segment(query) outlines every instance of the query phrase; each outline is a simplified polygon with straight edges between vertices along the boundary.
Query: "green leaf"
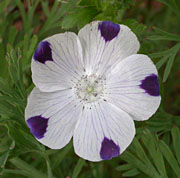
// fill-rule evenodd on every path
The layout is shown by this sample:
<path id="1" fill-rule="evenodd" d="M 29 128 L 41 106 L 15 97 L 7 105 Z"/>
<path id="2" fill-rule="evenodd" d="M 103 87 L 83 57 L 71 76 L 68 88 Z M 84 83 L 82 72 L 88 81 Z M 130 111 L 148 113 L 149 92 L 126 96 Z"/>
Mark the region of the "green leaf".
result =
<path id="1" fill-rule="evenodd" d="M 150 170 L 158 175 L 158 173 L 156 173 L 156 170 L 146 154 L 142 146 L 136 138 L 134 138 L 133 144 L 134 142 L 133 146 L 134 144 L 136 148 L 135 150 L 138 150 L 136 153 L 139 158 L 140 158 L 143 163 L 144 161 L 144 163 Z"/>
<path id="2" fill-rule="evenodd" d="M 62 28 L 67 29 L 69 29 L 75 26 L 76 25 L 80 26 L 78 27 L 80 28 L 91 21 L 97 14 L 98 13 L 96 9 L 92 7 L 87 7 L 83 8 L 78 8 L 73 11 L 73 12 L 66 16 L 65 17 L 62 22 Z M 84 18 L 85 17 L 87 18 Z"/>
<path id="3" fill-rule="evenodd" d="M 37 44 L 38 40 L 38 39 L 37 35 L 33 35 L 33 36 L 30 42 L 29 49 L 27 53 L 27 59 L 31 58 Z M 29 60 L 28 62 L 30 62 Z"/>
<path id="4" fill-rule="evenodd" d="M 7 56 L 6 57 L 9 64 L 9 74 L 11 78 L 11 80 L 15 86 L 16 86 L 21 97 L 25 100 L 26 100 L 27 96 L 25 88 L 23 81 L 23 77 L 22 70 L 21 61 L 20 59 L 22 58 L 20 50 L 17 50 L 17 52 L 13 50 L 11 50 L 11 52 L 7 54 Z"/>
<path id="5" fill-rule="evenodd" d="M 15 146 L 15 142 L 13 141 L 7 151 L 6 151 L 2 153 L 0 153 L 0 174 L 3 174 L 4 168 L 8 159 L 10 152 L 14 147 Z"/>
<path id="6" fill-rule="evenodd" d="M 132 165 L 133 165 L 133 167 L 138 169 L 144 173 L 152 178 L 159 178 L 159 174 L 156 173 L 158 172 L 154 172 L 150 169 L 149 168 L 144 162 L 141 161 L 143 160 L 140 160 L 135 156 L 131 153 L 129 152 L 127 152 L 121 156 L 122 159 Z"/>
<path id="7" fill-rule="evenodd" d="M 4 100 L 0 100 L 0 115 L 4 115 L 6 116 L 8 115 L 9 117 L 13 117 L 17 118 L 17 121 L 21 122 L 22 116 L 21 112 L 19 111 L 18 107 L 14 106 L 13 104 L 8 102 L 9 101 Z"/>
<path id="8" fill-rule="evenodd" d="M 152 58 L 162 57 L 166 55 L 169 56 L 170 52 L 170 49 L 167 50 L 155 53 L 149 54 L 148 56 Z"/>
<path id="9" fill-rule="evenodd" d="M 11 27 L 10 28 L 8 36 L 8 43 L 12 45 L 12 47 L 14 43 L 17 35 L 18 33 L 17 29 L 15 29 L 17 28 L 13 26 Z"/>
<path id="10" fill-rule="evenodd" d="M 69 143 L 63 150 L 59 150 L 54 156 L 54 158 L 52 162 L 52 166 L 54 171 L 56 170 L 65 157 L 72 148 L 72 143 Z"/>
<path id="11" fill-rule="evenodd" d="M 23 3 L 21 0 L 15 0 L 15 2 L 19 9 L 21 14 L 21 16 L 23 20 L 23 22 L 26 22 L 26 14 Z"/>
<path id="12" fill-rule="evenodd" d="M 125 165 L 121 165 L 116 168 L 117 171 L 123 171 L 131 169 L 133 169 L 133 166 L 129 164 L 123 164 Z"/>
<path id="13" fill-rule="evenodd" d="M 122 24 L 127 25 L 130 29 L 131 27 L 131 29 L 136 35 L 140 35 L 144 32 L 147 27 L 143 24 L 138 23 L 135 19 L 129 19 L 122 21 Z"/>
<path id="14" fill-rule="evenodd" d="M 0 39 L 0 72 L 1 70 L 0 74 L 1 78 L 2 76 L 5 77 L 6 76 L 7 68 L 8 65 L 7 64 L 5 56 L 5 47 L 3 43 L 1 36 Z"/>
<path id="15" fill-rule="evenodd" d="M 135 168 L 132 169 L 123 173 L 123 176 L 126 177 L 131 177 L 136 176 L 141 173 L 138 171 L 140 170 L 138 170 Z"/>
<path id="16" fill-rule="evenodd" d="M 43 1 L 41 2 L 43 10 L 43 11 L 47 17 L 50 17 L 50 13 L 48 3 L 48 1 Z M 55 1 L 56 3 L 58 2 L 56 1 Z M 54 4 L 55 4 L 55 3 L 54 2 Z"/>
<path id="17" fill-rule="evenodd" d="M 26 70 L 29 63 L 30 65 L 30 62 L 32 58 L 32 56 L 34 52 L 38 42 L 38 38 L 37 35 L 33 35 L 32 39 L 31 40 L 28 38 L 31 38 L 27 35 L 26 35 L 24 40 L 23 57 L 22 56 L 23 60 L 23 66 Z"/>
<path id="18" fill-rule="evenodd" d="M 32 29 L 34 17 L 35 11 L 38 5 L 41 0 L 37 0 L 35 1 L 30 1 L 32 2 L 28 1 L 27 0 L 28 9 L 27 16 L 27 20 L 24 25 L 24 30 L 30 35 L 32 34 L 32 30 L 34 29 Z"/>
<path id="19" fill-rule="evenodd" d="M 51 163 L 49 158 L 47 154 L 46 153 L 44 157 L 46 160 L 46 162 L 48 174 L 48 178 L 53 178 L 53 175 L 51 167 Z"/>
<path id="20" fill-rule="evenodd" d="M 4 80 L 4 79 L 0 77 L 0 91 L 4 93 L 5 94 L 10 95 L 8 96 L 13 96 L 17 95 L 13 88 L 12 87 L 8 85 L 8 82 Z"/>
<path id="21" fill-rule="evenodd" d="M 31 178 L 48 178 L 45 174 L 36 169 L 30 165 L 26 163 L 26 162 L 19 158 L 12 158 L 14 159 L 10 159 L 10 162 L 16 167 L 22 170 L 23 171 L 28 172 L 26 173 L 31 173 Z"/>
<path id="22" fill-rule="evenodd" d="M 21 177 L 20 176 L 20 175 L 30 178 L 32 178 L 32 176 L 31 172 L 26 171 L 22 170 L 10 169 L 4 169 L 3 174 L 5 178 L 5 174 L 6 176 L 7 174 L 14 177 L 17 175 L 18 177 L 17 178 Z M 10 178 L 12 177 L 7 177 Z"/>
<path id="23" fill-rule="evenodd" d="M 17 124 L 13 124 L 13 125 L 8 124 L 8 126 L 9 136 L 15 141 L 16 145 L 23 149 L 26 149 L 27 151 L 32 150 L 41 150 L 42 152 L 43 148 L 42 146 L 30 133 L 29 131 L 29 134 L 22 130 L 22 128 Z M 22 127 L 26 127 L 25 125 Z M 18 129 L 18 133 L 17 131 Z"/>
<path id="24" fill-rule="evenodd" d="M 163 77 L 163 82 L 167 82 L 166 81 L 169 75 L 173 65 L 176 53 L 175 55 L 175 53 L 171 55 L 166 66 L 165 71 Z"/>
<path id="25" fill-rule="evenodd" d="M 163 156 L 158 146 L 158 138 L 154 135 L 147 129 L 145 129 L 140 137 L 140 140 L 137 140 L 137 138 L 134 139 L 129 149 L 129 151 L 127 151 L 120 157 L 129 164 L 124 167 L 124 170 L 128 170 L 127 176 L 128 175 L 138 174 L 136 170 L 133 169 L 137 169 L 139 173 L 142 172 L 150 177 L 154 178 L 158 178 L 162 177 L 164 178 L 168 178 L 165 167 Z M 130 171 L 133 170 L 132 172 Z"/>
<path id="26" fill-rule="evenodd" d="M 144 145 L 148 151 L 149 154 L 152 158 L 153 162 L 155 165 L 157 169 L 161 176 L 161 177 L 166 178 L 167 178 L 167 176 L 164 160 L 162 155 L 158 146 L 158 140 L 157 135 L 153 134 L 152 136 L 152 133 L 148 130 L 146 129 L 144 132 L 144 133 L 141 138 L 142 141 Z M 162 121 L 161 122 L 162 124 Z M 149 144 L 150 143 L 152 144 Z"/>
<path id="27" fill-rule="evenodd" d="M 156 27 L 154 27 L 154 29 L 157 34 L 146 37 L 151 40 L 163 40 L 178 41 L 179 43 L 180 39 L 180 36 L 170 33 L 167 32 L 160 29 Z"/>
<path id="28" fill-rule="evenodd" d="M 178 160 L 179 166 L 180 164 L 180 132 L 178 128 L 179 127 L 174 127 L 171 131 L 172 136 L 173 140 L 173 145 L 177 160 Z"/>
<path id="29" fill-rule="evenodd" d="M 25 34 L 24 37 L 22 49 L 22 53 L 24 57 L 26 54 L 27 54 L 30 40 L 31 37 L 29 36 L 31 35 Z M 23 61 L 24 63 L 24 60 Z"/>
<path id="30" fill-rule="evenodd" d="M 60 27 L 60 26 L 62 22 L 60 20 L 65 13 L 67 13 L 77 4 L 78 0 L 69 0 L 68 2 L 64 3 L 62 3 L 59 9 L 59 4 L 61 4 L 57 1 L 55 1 L 53 5 L 53 9 L 56 9 L 52 11 L 51 11 L 48 17 L 48 18 L 43 26 L 40 31 L 39 35 L 39 39 L 42 39 L 43 36 L 45 32 L 46 32 L 51 29 L 56 27 Z"/>
<path id="31" fill-rule="evenodd" d="M 80 172 L 83 167 L 83 165 L 84 167 L 86 163 L 85 160 L 80 158 L 77 163 L 73 171 L 72 178 L 77 178 Z"/>
<path id="32" fill-rule="evenodd" d="M 170 57 L 169 59 L 166 67 L 165 70 L 163 78 L 163 82 L 165 82 L 167 79 L 169 75 L 173 65 L 175 57 L 180 47 L 180 42 L 178 45 L 174 46 L 172 50 L 171 49 L 172 54 L 171 52 Z"/>
<path id="33" fill-rule="evenodd" d="M 166 64 L 167 59 L 168 61 L 169 56 L 163 56 L 165 57 L 161 57 L 163 58 L 157 62 L 156 65 L 157 69 L 159 70 L 162 66 L 165 62 Z"/>
<path id="34" fill-rule="evenodd" d="M 180 178 L 180 165 L 179 167 L 178 163 L 170 149 L 164 142 L 164 141 L 161 140 L 159 143 L 159 146 L 161 151 L 171 167 L 174 171 L 178 178 Z"/>
<path id="35" fill-rule="evenodd" d="M 96 6 L 97 2 L 100 3 L 99 0 L 79 0 L 81 1 L 77 4 L 80 6 L 87 6 L 85 7 L 90 6 Z"/>
<path id="36" fill-rule="evenodd" d="M 156 0 L 164 4 L 170 8 L 179 18 L 180 16 L 180 9 L 176 3 L 175 0 Z"/>

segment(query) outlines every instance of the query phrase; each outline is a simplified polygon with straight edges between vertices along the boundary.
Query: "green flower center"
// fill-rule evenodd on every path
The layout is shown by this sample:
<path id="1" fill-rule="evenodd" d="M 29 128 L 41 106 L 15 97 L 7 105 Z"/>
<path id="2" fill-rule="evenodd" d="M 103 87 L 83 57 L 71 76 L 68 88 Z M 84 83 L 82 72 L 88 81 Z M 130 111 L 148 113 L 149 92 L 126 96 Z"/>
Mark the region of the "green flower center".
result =
<path id="1" fill-rule="evenodd" d="M 91 86 L 88 86 L 86 89 L 86 90 L 88 93 L 89 94 L 93 92 L 94 90 L 95 89 Z"/>

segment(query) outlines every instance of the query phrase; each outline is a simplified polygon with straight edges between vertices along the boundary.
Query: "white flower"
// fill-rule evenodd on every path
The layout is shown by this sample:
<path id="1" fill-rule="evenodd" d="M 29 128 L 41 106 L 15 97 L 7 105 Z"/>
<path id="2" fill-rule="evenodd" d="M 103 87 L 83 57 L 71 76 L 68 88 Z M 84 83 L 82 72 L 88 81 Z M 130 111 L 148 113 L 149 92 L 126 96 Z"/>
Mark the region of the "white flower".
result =
<path id="1" fill-rule="evenodd" d="M 28 99 L 28 103 L 25 112 L 25 117 L 27 124 L 31 131 L 38 141 L 52 149 L 59 149 L 63 147 L 73 138 L 74 149 L 77 155 L 87 160 L 94 161 L 98 161 L 110 159 L 119 155 L 125 150 L 132 141 L 135 134 L 134 120 L 140 121 L 149 119 L 156 111 L 159 106 L 161 100 L 156 67 L 148 56 L 140 54 L 136 54 L 139 49 L 139 43 L 137 38 L 133 32 L 126 26 L 112 23 L 108 21 L 98 22 L 96 21 L 89 24 L 80 30 L 77 37 L 76 33 L 68 32 L 55 35 L 44 40 L 40 43 L 33 57 L 31 66 L 32 72 L 32 79 L 36 86 L 33 90 Z"/>

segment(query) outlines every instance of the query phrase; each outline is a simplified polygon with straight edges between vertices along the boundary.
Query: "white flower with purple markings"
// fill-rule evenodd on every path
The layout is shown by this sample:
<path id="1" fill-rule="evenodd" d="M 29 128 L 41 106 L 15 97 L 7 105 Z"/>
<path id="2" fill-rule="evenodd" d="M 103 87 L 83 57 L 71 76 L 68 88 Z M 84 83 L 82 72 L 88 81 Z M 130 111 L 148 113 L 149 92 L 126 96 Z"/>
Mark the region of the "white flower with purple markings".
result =
<path id="1" fill-rule="evenodd" d="M 123 25 L 115 24 L 109 21 L 97 22 L 97 21 L 89 24 L 82 28 L 77 35 L 72 32 L 61 33 L 50 37 L 40 42 L 33 56 L 31 67 L 33 81 L 36 86 L 30 94 L 25 112 L 25 116 L 26 122 L 31 132 L 39 142 L 53 149 L 58 149 L 62 148 L 69 143 L 73 136 L 73 142 L 75 153 L 86 160 L 95 161 L 108 160 L 121 154 L 129 145 L 132 141 L 135 135 L 135 129 L 134 120 L 141 121 L 149 119 L 156 111 L 160 104 L 161 100 L 157 73 L 156 67 L 148 56 L 140 54 L 136 54 L 140 46 L 137 37 L 127 26 Z"/>

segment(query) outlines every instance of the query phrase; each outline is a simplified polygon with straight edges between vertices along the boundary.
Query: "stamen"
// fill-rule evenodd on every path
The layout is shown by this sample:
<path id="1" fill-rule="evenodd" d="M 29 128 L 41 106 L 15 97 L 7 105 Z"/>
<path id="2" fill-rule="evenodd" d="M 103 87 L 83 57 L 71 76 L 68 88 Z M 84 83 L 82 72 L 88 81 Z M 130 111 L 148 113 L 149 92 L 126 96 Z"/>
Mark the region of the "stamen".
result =
<path id="1" fill-rule="evenodd" d="M 100 77 L 95 76 L 97 75 L 92 75 L 88 76 L 82 76 L 81 80 L 78 81 L 75 88 L 76 88 L 76 92 L 78 96 L 82 101 L 86 103 L 93 102 L 97 100 L 102 96 L 104 88 L 104 80 Z"/>

